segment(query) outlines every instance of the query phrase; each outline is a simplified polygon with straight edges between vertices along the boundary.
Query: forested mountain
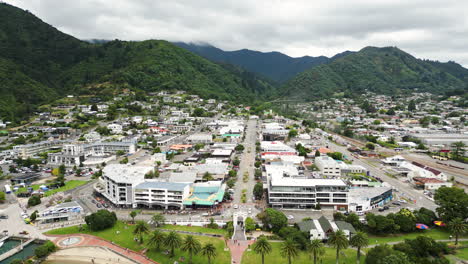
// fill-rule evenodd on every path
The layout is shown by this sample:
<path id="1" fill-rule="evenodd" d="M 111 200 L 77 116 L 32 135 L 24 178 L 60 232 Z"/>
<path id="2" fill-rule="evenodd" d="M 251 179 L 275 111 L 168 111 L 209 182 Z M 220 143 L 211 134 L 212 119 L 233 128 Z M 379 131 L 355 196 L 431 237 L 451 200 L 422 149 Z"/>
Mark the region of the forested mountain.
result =
<path id="1" fill-rule="evenodd" d="M 207 44 L 197 44 L 191 43 L 175 42 L 174 44 L 215 62 L 220 62 L 227 63 L 239 66 L 249 71 L 257 73 L 279 83 L 285 82 L 299 73 L 321 64 L 327 63 L 331 60 L 324 56 L 314 57 L 306 56 L 298 58 L 291 57 L 279 52 L 262 52 L 245 49 L 234 51 L 225 51 Z"/>
<path id="2" fill-rule="evenodd" d="M 5 3 L 0 3 L 0 94 L 0 119 L 16 121 L 26 117 L 34 111 L 37 106 L 68 94 L 109 93 L 124 88 L 147 91 L 154 91 L 162 89 L 173 89 L 184 90 L 206 97 L 246 102 L 263 99 L 274 92 L 274 87 L 267 81 L 243 70 L 214 63 L 166 41 L 152 40 L 137 42 L 116 41 L 93 43 L 82 41 L 59 31 L 28 12 Z"/>
<path id="3" fill-rule="evenodd" d="M 282 97 L 306 100 L 329 97 L 339 93 L 359 95 L 366 91 L 384 94 L 406 93 L 415 91 L 437 93 L 458 89 L 467 89 L 468 71 L 454 62 L 444 63 L 420 60 L 397 48 L 393 47 L 378 48 L 374 47 L 366 47 L 359 51 L 336 59 L 330 63 L 318 66 L 299 74 L 280 88 Z"/>

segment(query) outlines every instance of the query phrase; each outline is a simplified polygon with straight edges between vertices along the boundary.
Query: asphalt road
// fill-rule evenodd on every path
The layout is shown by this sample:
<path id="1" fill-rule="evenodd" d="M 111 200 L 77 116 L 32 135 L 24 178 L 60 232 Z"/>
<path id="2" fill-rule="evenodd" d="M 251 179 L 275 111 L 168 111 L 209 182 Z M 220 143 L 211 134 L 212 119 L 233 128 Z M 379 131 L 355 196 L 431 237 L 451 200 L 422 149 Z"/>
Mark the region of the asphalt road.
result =
<path id="1" fill-rule="evenodd" d="M 415 189 L 407 183 L 403 182 L 399 179 L 393 178 L 385 174 L 380 165 L 373 164 L 369 161 L 363 158 L 359 159 L 354 158 L 353 164 L 359 165 L 363 166 L 369 170 L 372 176 L 376 176 L 385 182 L 398 189 L 400 195 L 416 201 L 413 205 L 408 202 L 407 207 L 414 207 L 418 208 L 423 207 L 427 208 L 431 210 L 435 210 L 437 206 L 434 202 L 429 199 L 420 191 Z M 332 151 L 337 151 L 342 153 L 348 157 L 352 157 L 352 154 L 348 151 L 346 147 L 338 145 L 330 141 L 328 145 Z"/>

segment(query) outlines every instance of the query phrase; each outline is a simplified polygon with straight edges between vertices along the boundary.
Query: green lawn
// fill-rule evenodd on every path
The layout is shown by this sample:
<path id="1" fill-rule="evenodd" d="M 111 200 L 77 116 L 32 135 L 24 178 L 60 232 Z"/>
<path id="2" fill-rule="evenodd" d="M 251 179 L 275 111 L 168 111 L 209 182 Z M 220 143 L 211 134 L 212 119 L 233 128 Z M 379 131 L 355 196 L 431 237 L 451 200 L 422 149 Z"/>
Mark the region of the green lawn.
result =
<path id="1" fill-rule="evenodd" d="M 223 235 L 226 234 L 226 230 L 221 228 L 217 229 L 208 228 L 204 227 L 192 226 L 170 225 L 166 224 L 168 225 L 161 226 L 162 229 L 174 230 L 181 231 L 196 232 L 200 233 L 213 234 Z"/>
<path id="2" fill-rule="evenodd" d="M 50 196 L 56 193 L 70 190 L 78 187 L 83 185 L 87 183 L 89 181 L 77 180 L 71 180 L 66 182 L 65 181 L 65 186 L 45 192 L 45 197 Z"/>
<path id="3" fill-rule="evenodd" d="M 270 264 L 280 264 L 287 263 L 287 259 L 283 258 L 280 253 L 280 242 L 271 242 L 273 249 L 271 253 L 265 256 L 265 263 Z M 347 264 L 356 264 L 356 250 L 349 248 L 341 252 L 340 259 L 340 263 Z M 243 256 L 242 260 L 242 264 L 256 264 L 261 263 L 261 256 L 256 254 L 252 251 L 246 251 Z M 298 257 L 292 260 L 292 264 L 308 264 L 313 263 L 313 261 L 310 254 L 309 254 L 304 251 L 300 251 L 300 253 Z M 331 264 L 335 262 L 336 249 L 326 247 L 326 252 L 323 258 L 323 264 Z M 364 263 L 364 256 L 361 256 L 361 263 Z"/>
<path id="4" fill-rule="evenodd" d="M 118 221 L 114 227 L 101 231 L 93 232 L 95 231 L 88 231 L 85 226 L 84 231 L 79 231 L 79 227 L 77 226 L 62 228 L 46 232 L 46 234 L 68 234 L 81 233 L 94 235 L 113 242 L 123 247 L 137 251 L 141 251 L 145 245 L 140 245 L 133 240 L 134 236 L 133 234 L 134 226 L 132 225 L 128 225 L 120 221 Z M 200 236 L 196 236 L 203 244 L 209 242 L 213 243 L 217 249 L 218 255 L 212 263 L 217 264 L 226 264 L 230 263 L 230 251 L 224 251 L 225 244 L 223 240 L 219 238 Z M 188 258 L 187 254 L 179 250 L 176 250 L 174 258 L 170 258 L 161 252 L 151 251 L 147 252 L 148 257 L 162 264 L 170 263 L 171 264 L 182 256 Z M 202 264 L 207 263 L 207 260 L 201 256 L 194 256 L 193 261 L 194 264 Z M 145 236 L 144 239 L 146 243 L 148 236 Z M 182 264 L 187 262 L 178 262 Z M 116 231 L 120 231 L 119 235 Z"/>
<path id="5" fill-rule="evenodd" d="M 65 181 L 65 186 L 55 189 L 47 191 L 44 194 L 45 197 L 50 196 L 58 192 L 61 192 L 73 189 L 82 185 L 86 184 L 89 181 L 77 180 L 71 180 L 66 182 Z M 38 190 L 41 185 L 44 185 L 42 184 L 36 184 L 34 185 L 33 185 L 26 187 L 19 188 L 17 192 L 19 193 L 22 192 L 27 192 L 27 188 L 32 187 L 34 191 Z"/>
<path id="6" fill-rule="evenodd" d="M 407 234 L 396 234 L 384 236 L 376 236 L 370 235 L 369 238 L 369 243 L 372 244 L 380 244 L 385 243 L 402 241 L 406 239 L 413 239 L 421 235 L 429 236 L 430 237 L 436 240 L 444 240 L 449 239 L 450 233 L 440 228 L 434 228 L 432 229 L 426 230 L 422 230 L 415 232 Z"/>

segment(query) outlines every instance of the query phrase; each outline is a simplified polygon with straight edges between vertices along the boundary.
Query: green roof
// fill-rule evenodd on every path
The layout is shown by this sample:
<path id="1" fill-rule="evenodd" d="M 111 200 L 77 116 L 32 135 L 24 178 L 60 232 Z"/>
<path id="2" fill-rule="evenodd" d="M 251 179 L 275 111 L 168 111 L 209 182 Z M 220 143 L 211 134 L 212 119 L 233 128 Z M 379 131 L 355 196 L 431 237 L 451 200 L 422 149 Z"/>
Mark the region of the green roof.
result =
<path id="1" fill-rule="evenodd" d="M 315 229 L 316 229 L 315 225 L 313 220 L 308 220 L 298 223 L 298 225 L 299 229 L 303 232 L 310 232 L 310 230 Z"/>
<path id="2" fill-rule="evenodd" d="M 192 204 L 200 205 L 211 206 L 223 200 L 225 191 L 223 188 L 219 187 L 199 187 L 195 186 L 192 191 L 192 195 L 183 201 L 183 205 L 194 205 Z"/>

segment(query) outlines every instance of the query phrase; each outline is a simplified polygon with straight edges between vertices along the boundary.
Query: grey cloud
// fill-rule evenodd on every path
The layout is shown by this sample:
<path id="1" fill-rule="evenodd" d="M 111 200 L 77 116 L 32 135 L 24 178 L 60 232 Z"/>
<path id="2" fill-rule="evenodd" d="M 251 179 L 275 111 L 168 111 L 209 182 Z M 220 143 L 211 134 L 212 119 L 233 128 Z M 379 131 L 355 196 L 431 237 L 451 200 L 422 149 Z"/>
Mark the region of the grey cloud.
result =
<path id="1" fill-rule="evenodd" d="M 468 66 L 468 52 L 466 48 L 468 41 L 468 18 L 465 13 L 468 8 L 468 1 L 441 0 L 355 0 L 351 1 L 331 0 L 291 0 L 287 1 L 273 0 L 197 0 L 134 0 L 86 0 L 74 1 L 52 0 L 7 0 L 7 2 L 30 11 L 48 23 L 67 33 L 82 39 L 96 38 L 109 39 L 141 40 L 153 38 L 174 41 L 189 41 L 210 43 L 223 49 L 232 50 L 246 48 L 263 51 L 280 51 L 292 56 L 319 55 L 331 56 L 345 50 L 358 50 L 366 46 L 397 46 L 421 58 L 437 59 L 442 61 L 453 60 Z"/>

